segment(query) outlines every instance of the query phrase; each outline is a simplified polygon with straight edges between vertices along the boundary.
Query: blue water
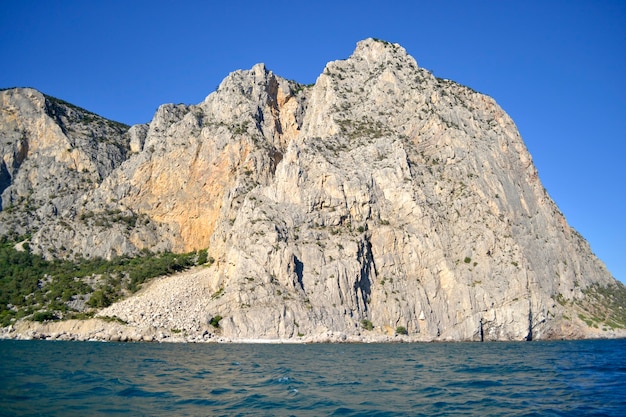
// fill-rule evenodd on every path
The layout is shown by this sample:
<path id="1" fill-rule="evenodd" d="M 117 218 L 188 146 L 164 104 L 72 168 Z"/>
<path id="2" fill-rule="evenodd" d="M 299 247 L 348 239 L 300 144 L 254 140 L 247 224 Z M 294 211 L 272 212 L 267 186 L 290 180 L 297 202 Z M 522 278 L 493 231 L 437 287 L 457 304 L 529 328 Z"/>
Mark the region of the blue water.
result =
<path id="1" fill-rule="evenodd" d="M 275 345 L 151 344 L 31 341 L 0 341 L 0 415 L 22 415 L 71 416 L 116 415 L 136 416 L 291 415 L 384 416 L 407 415 L 616 416 L 626 416 L 626 340 L 606 341 L 499 343 Z"/>

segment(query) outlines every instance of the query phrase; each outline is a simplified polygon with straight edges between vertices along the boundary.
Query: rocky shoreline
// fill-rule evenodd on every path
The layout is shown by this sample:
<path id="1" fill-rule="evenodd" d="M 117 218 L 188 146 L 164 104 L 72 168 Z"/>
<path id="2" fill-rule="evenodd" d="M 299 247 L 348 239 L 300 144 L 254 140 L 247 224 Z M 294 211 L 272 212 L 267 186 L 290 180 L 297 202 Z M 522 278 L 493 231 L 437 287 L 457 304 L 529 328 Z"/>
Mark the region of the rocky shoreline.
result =
<path id="1" fill-rule="evenodd" d="M 0 340 L 37 340 L 123 342 L 191 343 L 221 343 L 276 344 L 344 343 L 388 343 L 427 342 L 420 338 L 402 335 L 349 335 L 339 332 L 327 332 L 322 334 L 284 339 L 269 339 L 231 338 L 223 337 L 217 332 L 204 331 L 191 334 L 180 332 L 174 332 L 156 328 L 140 328 L 98 318 L 83 320 L 70 320 L 40 323 L 25 321 L 0 329 Z"/>
<path id="2" fill-rule="evenodd" d="M 287 338 L 231 338 L 222 336 L 219 331 L 206 329 L 195 332 L 181 332 L 152 327 L 140 327 L 129 325 L 106 318 L 101 317 L 83 320 L 68 320 L 45 322 L 20 321 L 14 325 L 0 329 L 0 340 L 31 340 L 109 342 L 144 342 L 167 343 L 232 343 L 255 344 L 302 344 L 325 343 L 417 343 L 440 342 L 466 342 L 471 340 L 428 340 L 422 337 L 410 335 L 365 334 L 351 335 L 340 332 L 327 331 L 319 334 Z M 557 338 L 561 340 L 600 339 L 609 339 L 626 338 L 626 330 L 615 330 L 613 331 L 582 335 L 574 335 L 570 338 Z M 553 340 L 551 337 L 543 340 Z"/>
<path id="3" fill-rule="evenodd" d="M 435 338 L 420 333 L 404 335 L 398 334 L 389 326 L 377 326 L 370 330 L 355 328 L 348 332 L 320 326 L 316 328 L 306 327 L 302 322 L 298 328 L 304 333 L 295 333 L 290 337 L 261 335 L 251 337 L 247 332 L 239 333 L 226 326 L 209 324 L 216 313 L 211 308 L 211 302 L 215 296 L 214 290 L 217 286 L 213 283 L 210 268 L 196 267 L 184 272 L 157 278 L 149 282 L 137 293 L 97 312 L 93 318 L 58 320 L 39 322 L 22 319 L 10 326 L 0 329 L 0 339 L 29 340 L 182 343 L 394 343 L 480 341 L 479 337 L 461 337 L 452 333 Z M 582 331 L 576 326 L 568 326 L 564 323 L 557 331 L 540 335 L 535 339 L 548 340 L 606 339 L 626 338 L 626 329 L 603 330 L 588 328 Z M 524 341 L 524 338 L 512 339 L 498 339 L 502 341 Z M 228 324 L 229 318 L 225 317 L 222 323 Z"/>
<path id="4" fill-rule="evenodd" d="M 101 318 L 82 320 L 69 320 L 39 323 L 24 321 L 0 330 L 0 339 L 31 340 L 93 341 L 128 342 L 196 342 L 221 341 L 215 334 L 205 332 L 194 335 L 163 331 L 159 329 L 141 329 L 134 326 L 128 326 L 119 322 Z"/>

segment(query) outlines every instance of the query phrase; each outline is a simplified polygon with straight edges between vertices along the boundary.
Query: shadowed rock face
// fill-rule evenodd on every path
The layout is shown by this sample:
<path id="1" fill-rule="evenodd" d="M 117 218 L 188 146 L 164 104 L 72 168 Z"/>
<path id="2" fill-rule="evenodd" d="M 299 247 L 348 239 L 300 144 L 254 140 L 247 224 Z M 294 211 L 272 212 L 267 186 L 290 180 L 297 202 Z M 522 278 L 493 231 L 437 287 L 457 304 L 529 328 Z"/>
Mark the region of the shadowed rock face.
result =
<path id="1" fill-rule="evenodd" d="M 180 278 L 152 286 L 137 296 L 113 305 L 101 314 L 119 317 L 132 325 L 199 332 L 213 330 L 208 324 L 212 317 L 222 316 L 219 333 L 226 338 L 283 338 L 393 334 L 402 325 L 414 340 L 522 340 L 536 338 L 589 337 L 598 333 L 577 317 L 589 288 L 619 286 L 583 240 L 568 224 L 539 181 L 536 170 L 514 123 L 492 99 L 451 81 L 438 79 L 422 68 L 398 45 L 370 39 L 360 42 L 350 58 L 329 63 L 312 87 L 281 79 L 262 65 L 232 73 L 198 106 L 162 105 L 150 123 L 124 130 L 99 118 L 82 126 L 63 103 L 50 112 L 50 100 L 33 90 L 2 91 L 2 160 L 0 166 L 4 230 L 28 231 L 28 226 L 17 226 L 15 213 L 37 221 L 30 246 L 50 257 L 75 254 L 109 257 L 143 249 L 189 251 L 208 247 L 215 264 L 193 274 L 194 295 Z M 24 205 L 5 213 L 22 196 L 46 203 L 35 209 Z M 63 197 L 49 197 L 55 181 L 69 186 Z M 370 321 L 374 330 L 363 330 L 362 320 Z M 44 157 L 48 164 L 35 167 Z"/>

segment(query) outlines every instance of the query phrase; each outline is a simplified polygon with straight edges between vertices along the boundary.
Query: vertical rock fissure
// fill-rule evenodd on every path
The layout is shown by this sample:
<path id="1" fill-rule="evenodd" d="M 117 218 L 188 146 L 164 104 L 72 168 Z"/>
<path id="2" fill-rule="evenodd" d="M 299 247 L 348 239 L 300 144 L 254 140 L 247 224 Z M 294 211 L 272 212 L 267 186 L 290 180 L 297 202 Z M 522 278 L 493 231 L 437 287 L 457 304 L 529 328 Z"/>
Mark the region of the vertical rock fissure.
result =
<path id="1" fill-rule="evenodd" d="M 280 118 L 280 110 L 277 97 L 279 86 L 278 82 L 275 76 L 272 76 L 268 81 L 266 88 L 266 92 L 268 96 L 267 100 L 267 104 L 270 108 L 274 123 L 274 128 L 279 138 L 283 134 L 282 126 Z"/>
<path id="2" fill-rule="evenodd" d="M 376 274 L 376 270 L 375 263 L 372 252 L 371 243 L 366 239 L 360 248 L 358 256 L 360 260 L 361 267 L 358 279 L 355 281 L 354 286 L 355 295 L 360 295 L 362 299 L 364 312 L 368 312 L 368 304 L 371 294 L 372 273 Z"/>
<path id="3" fill-rule="evenodd" d="M 483 319 L 481 316 L 479 323 L 479 328 L 480 342 L 484 342 L 484 332 L 483 323 Z"/>
<path id="4" fill-rule="evenodd" d="M 525 340 L 528 341 L 532 341 L 533 337 L 533 323 L 532 300 L 532 295 L 530 283 L 530 279 L 527 270 L 525 274 L 526 276 L 526 282 L 528 302 L 528 331 Z"/>
<path id="5" fill-rule="evenodd" d="M 12 182 L 12 178 L 11 175 L 8 170 L 4 161 L 0 161 L 0 196 L 4 191 L 4 190 L 10 186 Z M 0 202 L 0 211 L 3 207 L 3 205 L 1 199 Z"/>
<path id="6" fill-rule="evenodd" d="M 300 287 L 301 290 L 306 293 L 303 282 L 303 276 L 304 266 L 302 262 L 295 256 L 294 257 L 294 271 L 296 275 L 297 282 Z"/>

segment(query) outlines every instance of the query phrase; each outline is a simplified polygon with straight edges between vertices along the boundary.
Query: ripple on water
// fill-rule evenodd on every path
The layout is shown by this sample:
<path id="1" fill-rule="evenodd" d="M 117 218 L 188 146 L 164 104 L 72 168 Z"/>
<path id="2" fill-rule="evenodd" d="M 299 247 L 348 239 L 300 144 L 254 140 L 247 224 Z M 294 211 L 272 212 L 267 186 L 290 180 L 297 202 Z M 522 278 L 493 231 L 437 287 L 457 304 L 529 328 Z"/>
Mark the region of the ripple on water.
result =
<path id="1" fill-rule="evenodd" d="M 217 396 L 231 393 L 232 391 L 231 389 L 225 388 L 215 388 L 208 392 L 212 395 L 216 395 Z"/>
<path id="2" fill-rule="evenodd" d="M 116 393 L 117 396 L 124 397 L 131 397 L 154 398 L 168 398 L 173 396 L 173 394 L 168 392 L 160 391 L 150 391 L 146 390 L 136 387 L 128 387 Z"/>

